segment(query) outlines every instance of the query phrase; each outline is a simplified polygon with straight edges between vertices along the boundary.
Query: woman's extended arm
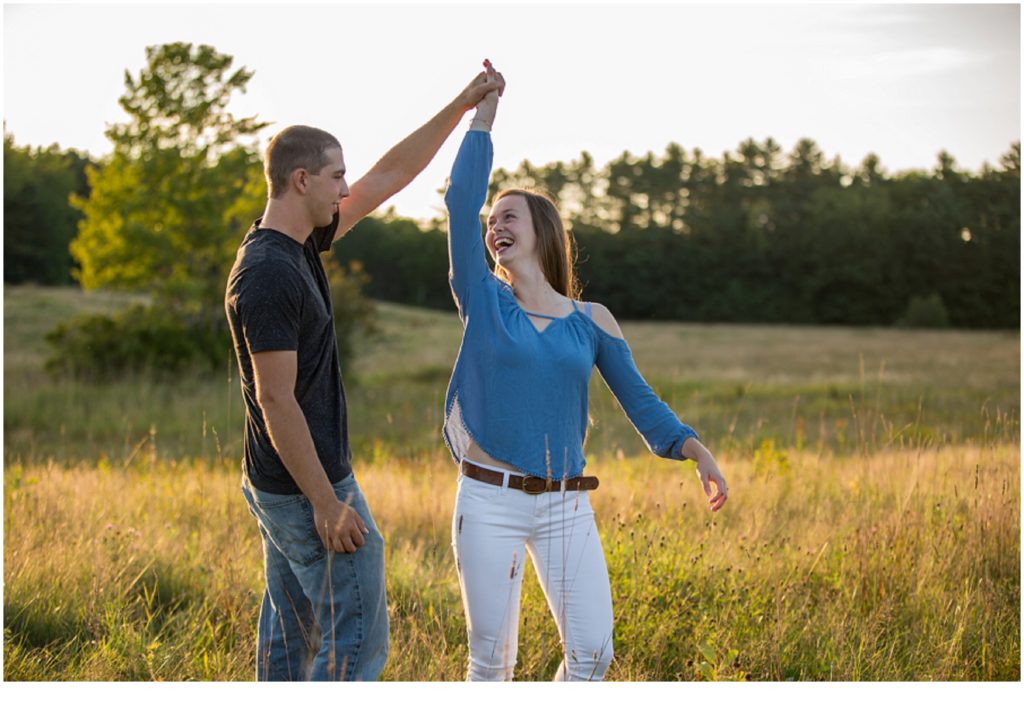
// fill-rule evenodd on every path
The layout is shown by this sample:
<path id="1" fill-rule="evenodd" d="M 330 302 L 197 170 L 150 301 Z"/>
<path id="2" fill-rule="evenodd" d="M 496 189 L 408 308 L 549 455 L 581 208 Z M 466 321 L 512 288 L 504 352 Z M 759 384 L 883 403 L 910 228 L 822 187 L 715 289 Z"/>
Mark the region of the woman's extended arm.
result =
<path id="1" fill-rule="evenodd" d="M 494 118 L 499 93 L 503 88 L 491 92 L 479 104 L 469 132 L 465 135 L 453 167 L 445 199 L 449 214 L 449 231 L 450 283 L 460 312 L 463 316 L 472 287 L 491 274 L 486 263 L 479 216 L 486 199 L 489 178 L 493 157 L 493 150 L 489 130 Z M 487 62 L 487 80 L 503 80 Z"/>
<path id="2" fill-rule="evenodd" d="M 660 400 L 636 368 L 631 352 L 614 317 L 603 305 L 593 304 L 593 319 L 604 334 L 599 334 L 596 364 L 607 385 L 616 397 L 625 412 L 652 452 L 661 457 L 680 460 L 691 459 L 697 463 L 697 472 L 713 512 L 719 510 L 728 496 L 728 488 L 714 458 L 691 427 L 681 422 L 668 405 Z M 711 481 L 716 485 L 717 491 L 712 496 Z"/>

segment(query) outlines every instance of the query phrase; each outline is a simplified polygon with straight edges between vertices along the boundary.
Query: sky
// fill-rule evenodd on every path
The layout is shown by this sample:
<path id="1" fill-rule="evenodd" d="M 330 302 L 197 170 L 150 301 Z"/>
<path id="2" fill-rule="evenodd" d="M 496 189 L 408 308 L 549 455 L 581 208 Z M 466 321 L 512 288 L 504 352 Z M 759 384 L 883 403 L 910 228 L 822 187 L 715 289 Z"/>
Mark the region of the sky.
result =
<path id="1" fill-rule="evenodd" d="M 273 123 L 260 134 L 260 146 L 288 124 L 309 124 L 333 132 L 343 144 L 351 183 L 389 148 L 452 100 L 488 56 L 509 82 L 494 126 L 495 166 L 513 169 L 525 159 L 537 164 L 575 159 L 586 149 L 601 166 L 624 152 L 662 154 L 670 141 L 717 158 L 747 139 L 773 138 L 788 152 L 801 137 L 813 138 L 825 154 L 853 167 L 873 151 L 889 173 L 934 168 L 939 150 L 948 150 L 962 168 L 977 171 L 985 161 L 993 165 L 1020 136 L 1020 7 L 1016 5 L 833 5 L 568 4 L 260 5 L 238 3 L 170 5 L 4 4 L 3 105 L 5 127 L 18 145 L 46 146 L 53 143 L 102 156 L 111 150 L 103 130 L 127 119 L 116 100 L 124 93 L 124 70 L 136 75 L 145 63 L 145 47 L 175 41 L 209 44 L 255 72 L 246 93 L 231 100 L 230 111 L 237 117 L 254 116 Z M 416 181 L 389 201 L 400 215 L 424 219 L 441 214 L 441 189 L 470 115 Z"/>

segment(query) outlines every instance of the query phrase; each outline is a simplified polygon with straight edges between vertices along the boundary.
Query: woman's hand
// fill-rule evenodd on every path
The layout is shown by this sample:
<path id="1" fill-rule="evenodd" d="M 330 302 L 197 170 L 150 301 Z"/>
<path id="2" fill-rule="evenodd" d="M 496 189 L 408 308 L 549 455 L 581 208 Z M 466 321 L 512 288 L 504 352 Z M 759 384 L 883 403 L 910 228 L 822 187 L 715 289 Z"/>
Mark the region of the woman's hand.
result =
<path id="1" fill-rule="evenodd" d="M 718 511 L 724 504 L 728 496 L 728 488 L 725 480 L 713 456 L 696 438 L 690 438 L 685 441 L 682 451 L 683 457 L 697 461 L 696 471 L 706 494 L 709 498 L 709 505 L 712 512 Z M 715 483 L 716 491 L 712 494 L 711 483 Z"/>
<path id="2" fill-rule="evenodd" d="M 473 79 L 459 94 L 453 102 L 460 107 L 463 113 L 475 107 L 485 95 L 503 86 L 497 86 L 494 81 L 488 80 L 488 72 L 485 70 L 478 73 Z"/>
<path id="3" fill-rule="evenodd" d="M 502 74 L 496 71 L 490 61 L 485 58 L 484 86 L 491 88 L 476 105 L 476 114 L 472 121 L 471 128 L 489 131 L 495 118 L 499 97 L 503 94 L 505 83 Z"/>

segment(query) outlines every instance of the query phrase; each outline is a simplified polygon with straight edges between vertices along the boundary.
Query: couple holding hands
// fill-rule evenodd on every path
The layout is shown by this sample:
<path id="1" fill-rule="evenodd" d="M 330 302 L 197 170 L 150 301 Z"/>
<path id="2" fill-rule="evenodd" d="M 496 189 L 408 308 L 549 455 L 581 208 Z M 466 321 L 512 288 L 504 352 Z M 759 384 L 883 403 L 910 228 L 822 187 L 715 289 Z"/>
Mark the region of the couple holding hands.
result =
<path id="1" fill-rule="evenodd" d="M 349 189 L 341 144 L 324 130 L 289 126 L 272 139 L 264 155 L 269 194 L 266 211 L 245 235 L 228 279 L 225 304 L 239 366 L 246 411 L 242 489 L 263 540 L 266 586 L 259 618 L 256 672 L 259 680 L 377 680 L 387 659 L 389 629 L 384 580 L 384 543 L 351 470 L 345 398 L 338 361 L 329 290 L 320 255 L 353 226 L 421 172 L 470 108 L 476 110 L 454 163 L 445 200 L 449 214 L 450 283 L 465 333 L 446 396 L 443 438 L 458 468 L 458 488 L 452 523 L 452 543 L 468 628 L 468 680 L 511 680 L 515 666 L 523 564 L 529 552 L 559 630 L 564 657 L 555 680 L 602 680 L 613 655 L 613 614 L 608 572 L 588 493 L 599 485 L 596 477 L 583 474 L 589 380 L 595 365 L 652 452 L 667 459 L 694 460 L 712 511 L 727 500 L 727 485 L 711 454 L 642 379 L 614 316 L 602 304 L 580 301 L 571 252 L 572 242 L 553 201 L 544 194 L 517 189 L 501 191 L 492 199 L 483 238 L 479 218 L 487 196 L 493 151 L 490 133 L 506 82 L 487 60 L 484 69 L 448 106 L 394 147 Z"/>

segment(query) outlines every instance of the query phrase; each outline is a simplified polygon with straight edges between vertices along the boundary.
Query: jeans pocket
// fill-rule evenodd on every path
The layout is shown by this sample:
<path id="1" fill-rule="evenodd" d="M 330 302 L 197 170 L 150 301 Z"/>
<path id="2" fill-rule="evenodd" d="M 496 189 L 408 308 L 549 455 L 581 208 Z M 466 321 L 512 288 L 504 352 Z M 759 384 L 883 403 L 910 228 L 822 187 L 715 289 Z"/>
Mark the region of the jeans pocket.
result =
<path id="1" fill-rule="evenodd" d="M 293 497 L 271 500 L 268 505 L 256 500 L 256 516 L 274 546 L 290 561 L 302 566 L 307 566 L 324 558 L 326 553 L 315 527 L 311 505 L 303 495 Z"/>
<path id="2" fill-rule="evenodd" d="M 332 486 L 335 496 L 340 502 L 353 507 L 363 500 L 362 494 L 352 472 L 344 478 L 332 484 Z"/>

